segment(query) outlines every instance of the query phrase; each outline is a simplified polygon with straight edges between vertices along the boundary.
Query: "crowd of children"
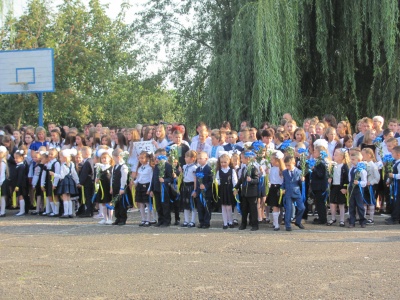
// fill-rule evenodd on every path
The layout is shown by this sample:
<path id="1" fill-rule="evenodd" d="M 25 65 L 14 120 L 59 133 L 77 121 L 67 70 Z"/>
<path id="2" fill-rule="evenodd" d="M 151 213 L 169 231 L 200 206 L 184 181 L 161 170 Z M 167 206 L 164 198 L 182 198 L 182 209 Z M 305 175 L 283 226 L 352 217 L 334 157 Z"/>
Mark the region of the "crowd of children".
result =
<path id="1" fill-rule="evenodd" d="M 243 121 L 238 131 L 233 130 L 229 122 L 223 122 L 219 128 L 211 130 L 201 121 L 196 126 L 197 135 L 189 139 L 185 124 L 138 125 L 134 128 L 103 127 L 101 123 L 86 125 L 82 134 L 75 128 L 59 127 L 52 123 L 48 124 L 48 128 L 25 126 L 18 131 L 7 125 L 0 129 L 0 182 L 1 186 L 0 217 L 6 216 L 6 207 L 18 209 L 18 218 L 27 214 L 62 218 L 93 217 L 102 225 L 125 225 L 128 219 L 127 211 L 138 208 L 141 220 L 139 226 L 166 227 L 172 225 L 208 229 L 214 212 L 222 212 L 222 230 L 232 228 L 258 230 L 260 223 L 271 223 L 273 231 L 279 231 L 282 223 L 287 231 L 292 231 L 292 224 L 303 230 L 310 214 L 318 216 L 309 223 L 331 226 L 355 227 L 357 220 L 362 228 L 374 224 L 374 215 L 381 213 L 389 214 L 386 224 L 398 224 L 400 219 L 400 133 L 400 127 L 396 119 L 390 119 L 384 130 L 384 119 L 380 116 L 358 120 L 354 135 L 348 121 L 337 122 L 333 115 L 325 115 L 321 121 L 316 117 L 304 120 L 301 127 L 286 113 L 277 127 L 265 122 L 258 128 L 251 126 L 248 121 Z M 139 150 L 136 142 L 147 141 L 155 151 Z M 183 212 L 183 221 L 179 218 Z M 349 217 L 345 218 L 347 209 Z"/>

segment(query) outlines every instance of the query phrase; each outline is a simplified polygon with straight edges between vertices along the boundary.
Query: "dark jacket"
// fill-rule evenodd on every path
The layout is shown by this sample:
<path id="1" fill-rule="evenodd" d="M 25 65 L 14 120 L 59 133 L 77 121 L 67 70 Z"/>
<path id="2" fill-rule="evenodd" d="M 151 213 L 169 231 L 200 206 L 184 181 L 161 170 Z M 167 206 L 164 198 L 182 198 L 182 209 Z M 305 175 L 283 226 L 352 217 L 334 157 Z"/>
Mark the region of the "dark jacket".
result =
<path id="1" fill-rule="evenodd" d="M 326 166 L 324 162 L 323 162 L 316 164 L 312 171 L 311 176 L 311 182 L 310 186 L 313 191 L 324 191 L 327 189 L 328 181 L 328 177 L 327 170 Z"/>
<path id="2" fill-rule="evenodd" d="M 93 160 L 90 158 L 88 158 L 83 164 L 81 170 L 79 174 L 79 183 L 86 188 L 93 188 L 93 177 L 94 173 L 93 166 Z"/>
<path id="3" fill-rule="evenodd" d="M 161 193 L 161 184 L 159 180 L 159 176 L 160 172 L 158 165 L 157 163 L 154 169 L 151 184 L 150 191 L 154 192 L 158 192 Z M 165 192 L 168 192 L 168 187 L 173 181 L 173 172 L 171 164 L 167 162 L 165 162 L 165 173 L 163 179 L 164 177 Z"/>
<path id="4" fill-rule="evenodd" d="M 246 172 L 242 172 L 241 176 L 242 177 L 238 178 L 238 182 L 235 187 L 237 189 L 241 188 L 241 196 L 244 197 L 256 197 L 258 196 L 258 192 L 259 174 L 258 170 L 255 166 L 251 166 L 251 171 L 250 173 L 251 181 L 247 182 L 247 169 L 246 167 Z"/>
<path id="5" fill-rule="evenodd" d="M 200 173 L 200 172 L 204 174 L 204 176 L 201 180 L 205 187 L 204 194 L 203 194 L 207 199 L 212 198 L 213 194 L 212 193 L 212 189 L 213 177 L 211 168 L 207 163 L 203 168 L 203 170 L 200 169 L 203 167 L 199 167 L 196 169 L 196 173 Z M 200 188 L 200 183 L 198 178 L 196 176 L 196 193 L 199 197 L 201 191 Z"/>

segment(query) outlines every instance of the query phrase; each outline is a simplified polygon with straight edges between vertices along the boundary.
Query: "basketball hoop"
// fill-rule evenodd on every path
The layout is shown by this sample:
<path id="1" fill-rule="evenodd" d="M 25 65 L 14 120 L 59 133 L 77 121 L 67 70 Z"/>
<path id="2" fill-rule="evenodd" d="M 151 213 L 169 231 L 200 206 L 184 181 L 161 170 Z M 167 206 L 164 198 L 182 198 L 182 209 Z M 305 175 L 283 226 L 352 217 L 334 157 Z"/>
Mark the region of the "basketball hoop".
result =
<path id="1" fill-rule="evenodd" d="M 25 82 L 13 82 L 9 84 L 12 85 L 19 85 L 21 86 L 21 90 L 24 91 L 28 91 L 29 89 L 29 83 Z"/>

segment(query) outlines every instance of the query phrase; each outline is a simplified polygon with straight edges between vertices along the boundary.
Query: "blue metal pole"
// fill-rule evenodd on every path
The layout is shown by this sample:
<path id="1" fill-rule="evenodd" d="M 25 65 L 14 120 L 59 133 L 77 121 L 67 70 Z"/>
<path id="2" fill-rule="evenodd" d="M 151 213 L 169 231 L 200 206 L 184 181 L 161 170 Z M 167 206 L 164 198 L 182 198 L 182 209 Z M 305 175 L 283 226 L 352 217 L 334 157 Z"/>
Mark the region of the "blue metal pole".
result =
<path id="1" fill-rule="evenodd" d="M 43 93 L 38 93 L 39 107 L 39 126 L 43 126 Z"/>

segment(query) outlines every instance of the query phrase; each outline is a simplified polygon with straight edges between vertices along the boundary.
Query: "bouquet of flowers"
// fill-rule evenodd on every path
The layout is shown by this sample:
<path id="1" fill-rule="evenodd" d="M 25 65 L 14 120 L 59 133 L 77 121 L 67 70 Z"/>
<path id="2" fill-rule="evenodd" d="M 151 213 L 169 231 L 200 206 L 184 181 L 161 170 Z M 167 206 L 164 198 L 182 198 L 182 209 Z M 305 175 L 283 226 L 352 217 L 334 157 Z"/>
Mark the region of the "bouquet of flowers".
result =
<path id="1" fill-rule="evenodd" d="M 320 151 L 320 155 L 316 162 L 316 164 L 318 164 L 324 162 L 325 162 L 325 160 L 328 156 L 329 155 L 325 152 L 327 151 Z"/>
<path id="2" fill-rule="evenodd" d="M 306 177 L 305 176 L 307 173 L 307 167 L 306 169 L 307 161 L 308 152 L 307 150 L 303 148 L 299 148 L 298 151 L 299 156 L 300 154 L 300 165 L 302 173 L 302 177 Z"/>
<path id="3" fill-rule="evenodd" d="M 361 173 L 362 171 L 367 169 L 366 164 L 365 162 L 359 162 L 356 167 L 355 178 L 355 179 L 353 180 L 358 181 L 361 179 Z M 352 189 L 349 198 L 351 198 L 351 196 L 354 190 L 355 186 L 352 181 Z"/>
<path id="4" fill-rule="evenodd" d="M 174 164 L 179 158 L 178 149 L 176 145 L 171 145 L 173 146 L 167 146 L 166 149 L 170 164 L 174 166 Z"/>
<path id="5" fill-rule="evenodd" d="M 163 155 L 159 155 L 157 158 L 159 162 L 158 162 L 157 166 L 158 164 L 159 172 L 159 178 L 163 178 L 165 175 L 165 164 L 168 158 L 167 157 Z"/>
<path id="6" fill-rule="evenodd" d="M 376 147 L 378 150 L 378 152 L 381 158 L 382 158 L 383 154 L 382 141 L 383 143 L 382 137 L 376 137 L 373 141 L 373 143 Z"/>
<path id="7" fill-rule="evenodd" d="M 253 143 L 253 147 L 254 151 L 256 154 L 256 159 L 258 163 L 261 163 L 262 159 L 263 160 L 265 145 L 261 141 L 257 141 Z"/>
<path id="8" fill-rule="evenodd" d="M 289 140 L 285 140 L 280 147 L 280 150 L 284 152 L 287 152 L 288 150 L 291 151 L 287 148 L 292 148 L 292 149 L 294 148 L 290 147 L 291 142 L 290 138 Z"/>
<path id="9" fill-rule="evenodd" d="M 308 165 L 308 170 L 311 174 L 312 173 L 312 169 L 316 164 L 316 160 L 313 158 L 309 158 L 311 159 L 306 160 L 306 164 Z"/>

